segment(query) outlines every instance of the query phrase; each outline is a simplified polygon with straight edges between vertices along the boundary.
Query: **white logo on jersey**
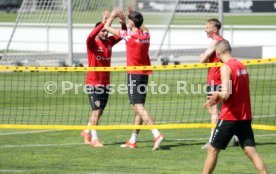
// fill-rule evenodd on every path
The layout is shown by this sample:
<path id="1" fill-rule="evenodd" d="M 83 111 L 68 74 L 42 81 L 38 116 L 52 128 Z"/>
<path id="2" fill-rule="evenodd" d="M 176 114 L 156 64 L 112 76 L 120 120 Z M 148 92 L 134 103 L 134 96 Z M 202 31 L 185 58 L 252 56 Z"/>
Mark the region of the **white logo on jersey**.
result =
<path id="1" fill-rule="evenodd" d="M 99 52 L 104 52 L 102 47 L 98 47 L 100 48 L 96 51 Z"/>
<path id="2" fill-rule="evenodd" d="M 140 39 L 136 39 L 135 42 L 140 43 L 150 43 L 150 40 L 148 39 L 143 39 L 145 40 Z"/>
<path id="3" fill-rule="evenodd" d="M 247 70 L 245 69 L 241 69 L 243 70 L 237 70 L 237 76 L 248 74 Z"/>
<path id="4" fill-rule="evenodd" d="M 110 60 L 112 58 L 109 57 L 105 58 L 107 57 L 102 57 L 98 55 L 97 57 L 96 55 L 96 60 L 99 60 L 97 61 L 102 60 Z"/>

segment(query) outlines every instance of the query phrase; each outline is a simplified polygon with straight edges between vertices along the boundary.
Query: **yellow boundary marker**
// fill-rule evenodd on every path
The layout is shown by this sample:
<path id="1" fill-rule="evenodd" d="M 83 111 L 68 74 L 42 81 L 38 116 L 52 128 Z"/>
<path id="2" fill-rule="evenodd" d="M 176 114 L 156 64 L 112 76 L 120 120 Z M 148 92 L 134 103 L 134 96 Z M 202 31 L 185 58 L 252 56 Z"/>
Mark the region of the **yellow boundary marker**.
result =
<path id="1" fill-rule="evenodd" d="M 0 124 L 0 129 L 41 129 L 66 130 L 82 130 L 86 129 L 105 130 L 117 130 L 138 129 L 155 129 L 153 128 L 162 129 L 183 129 L 204 128 L 211 128 L 215 127 L 215 125 L 205 123 L 207 124 L 179 124 L 149 125 L 107 125 L 91 126 L 87 126 L 67 125 L 26 125 L 6 124 Z M 252 125 L 253 129 L 264 130 L 276 131 L 276 126 L 264 125 L 254 125 L 256 124 Z"/>
<path id="2" fill-rule="evenodd" d="M 207 63 L 203 64 L 188 64 L 174 65 L 154 66 L 125 66 L 105 67 L 42 67 L 22 66 L 0 66 L 0 71 L 34 71 L 55 72 L 66 71 L 70 72 L 75 71 L 81 72 L 94 71 L 120 71 L 141 70 L 170 70 L 191 69 L 207 68 L 212 67 L 218 67 L 222 65 L 222 63 Z M 270 58 L 266 59 L 248 60 L 242 61 L 243 64 L 248 65 L 252 65 L 270 63 L 276 62 L 276 58 Z"/>

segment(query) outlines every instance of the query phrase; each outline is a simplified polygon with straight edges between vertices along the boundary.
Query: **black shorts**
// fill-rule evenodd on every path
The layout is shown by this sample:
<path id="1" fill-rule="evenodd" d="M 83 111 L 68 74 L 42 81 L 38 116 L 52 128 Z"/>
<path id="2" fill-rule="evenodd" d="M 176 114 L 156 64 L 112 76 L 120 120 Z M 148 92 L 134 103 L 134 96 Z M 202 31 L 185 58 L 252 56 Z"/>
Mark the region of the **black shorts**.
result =
<path id="1" fill-rule="evenodd" d="M 136 74 L 128 74 L 128 91 L 129 103 L 132 104 L 144 104 L 146 99 L 147 88 L 148 80 L 148 75 Z"/>
<path id="2" fill-rule="evenodd" d="M 233 136 L 235 135 L 239 138 L 240 145 L 243 149 L 246 146 L 250 146 L 255 147 L 254 133 L 253 132 L 251 125 L 251 120 L 240 120 L 236 121 L 222 120 L 218 120 L 218 122 L 213 134 L 212 138 L 211 143 L 212 146 L 218 149 L 226 149 L 227 146 Z"/>
<path id="3" fill-rule="evenodd" d="M 219 85 L 212 85 L 208 84 L 206 89 L 207 95 L 207 96 L 211 96 L 212 95 L 211 92 L 217 91 L 221 91 L 221 86 Z"/>
<path id="4" fill-rule="evenodd" d="M 99 109 L 104 110 L 105 107 L 107 103 L 109 95 L 109 88 L 105 86 L 87 86 L 87 91 L 89 98 L 90 103 L 92 110 L 97 110 Z"/>

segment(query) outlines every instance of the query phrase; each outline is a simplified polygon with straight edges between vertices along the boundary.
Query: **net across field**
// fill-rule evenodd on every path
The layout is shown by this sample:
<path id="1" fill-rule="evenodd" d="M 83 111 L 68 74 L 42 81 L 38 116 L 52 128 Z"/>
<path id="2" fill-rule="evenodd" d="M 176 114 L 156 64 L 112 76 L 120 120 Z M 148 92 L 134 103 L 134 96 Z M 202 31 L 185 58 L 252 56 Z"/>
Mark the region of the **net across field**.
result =
<path id="1" fill-rule="evenodd" d="M 31 125 L 86 125 L 91 111 L 85 84 L 85 81 L 87 68 L 45 68 L 44 71 L 36 71 L 32 72 L 26 67 L 1 67 L 0 80 L 0 124 Z M 160 66 L 152 66 L 153 74 L 149 77 L 147 98 L 145 106 L 158 124 L 191 123 L 209 123 L 210 119 L 208 111 L 202 107 L 206 99 L 206 84 L 207 68 L 202 68 L 210 66 L 206 64 L 194 64 L 192 65 Z M 271 63 L 252 65 L 247 65 L 250 76 L 251 101 L 253 116 L 253 123 L 257 124 L 270 125 L 275 126 L 276 120 L 276 91 L 275 66 L 274 59 L 270 59 Z M 131 105 L 129 104 L 127 90 L 127 76 L 125 71 L 118 71 L 119 68 L 111 67 L 111 86 L 109 98 L 107 105 L 100 121 L 100 125 L 132 125 L 134 117 Z"/>

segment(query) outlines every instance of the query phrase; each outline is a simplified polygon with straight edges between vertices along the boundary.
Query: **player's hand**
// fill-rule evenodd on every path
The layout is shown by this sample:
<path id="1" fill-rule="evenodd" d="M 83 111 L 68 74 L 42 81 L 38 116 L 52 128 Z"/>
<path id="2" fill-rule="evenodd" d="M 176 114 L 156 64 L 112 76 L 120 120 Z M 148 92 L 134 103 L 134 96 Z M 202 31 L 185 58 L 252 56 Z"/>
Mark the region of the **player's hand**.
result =
<path id="1" fill-rule="evenodd" d="M 124 12 L 120 10 L 118 15 L 119 19 L 119 23 L 124 24 L 126 24 L 125 20 L 125 16 Z"/>
<path id="2" fill-rule="evenodd" d="M 117 5 L 116 8 L 115 6 L 111 14 L 111 18 L 117 18 L 118 17 L 121 10 L 120 9 Z"/>
<path id="3" fill-rule="evenodd" d="M 128 14 L 133 11 L 131 7 L 128 7 L 127 10 Z"/>
<path id="4" fill-rule="evenodd" d="M 204 105 L 204 109 L 205 108 L 209 109 L 210 108 L 219 102 L 220 98 L 219 97 L 219 93 L 217 92 L 213 92 L 211 96 L 208 96 L 208 100 L 209 99 Z"/>
<path id="5" fill-rule="evenodd" d="M 106 23 L 107 19 L 108 21 L 109 15 L 109 11 L 108 10 L 104 10 L 103 15 L 103 23 Z"/>

